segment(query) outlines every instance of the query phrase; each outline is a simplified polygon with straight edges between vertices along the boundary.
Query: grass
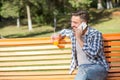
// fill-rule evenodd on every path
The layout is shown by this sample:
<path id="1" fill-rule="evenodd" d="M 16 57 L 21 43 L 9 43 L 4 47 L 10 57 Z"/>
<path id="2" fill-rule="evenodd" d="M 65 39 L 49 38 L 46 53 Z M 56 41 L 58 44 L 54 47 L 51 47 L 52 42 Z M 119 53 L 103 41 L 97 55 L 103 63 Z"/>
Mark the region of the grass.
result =
<path id="1" fill-rule="evenodd" d="M 95 28 L 103 33 L 120 33 L 120 16 L 116 16 L 118 17 L 106 18 L 104 18 L 96 22 L 98 22 L 98 23 L 91 25 L 94 26 L 94 28 Z"/>
<path id="2" fill-rule="evenodd" d="M 5 37 L 8 38 L 16 38 L 20 37 L 18 38 L 25 37 L 39 37 L 48 36 L 52 34 L 53 32 L 53 28 L 50 26 L 41 26 L 33 25 L 33 30 L 31 31 L 28 30 L 28 26 L 21 26 L 20 28 L 16 28 L 18 27 L 14 25 L 9 25 L 11 26 L 4 27 L 0 29 L 0 34 Z"/>
<path id="3" fill-rule="evenodd" d="M 49 36 L 53 33 L 53 29 L 54 30 L 52 26 L 45 26 L 37 25 L 33 25 L 33 30 L 31 31 L 29 31 L 27 26 L 22 26 L 19 28 L 18 29 L 16 25 L 6 25 L 8 26 L 1 27 L 0 30 L 0 35 L 1 35 L 6 38 L 14 38 L 29 37 L 44 37 Z M 98 30 L 103 33 L 120 33 L 120 15 L 114 16 L 110 14 L 116 10 L 110 10 L 106 12 L 104 10 L 104 16 L 103 13 L 95 11 L 97 12 L 95 13 L 96 15 L 94 16 L 96 17 L 90 24 L 90 26 L 92 26 Z M 97 13 L 98 13 L 100 14 L 96 14 Z M 98 15 L 101 14 L 103 15 Z M 58 31 L 58 28 L 57 29 Z"/>

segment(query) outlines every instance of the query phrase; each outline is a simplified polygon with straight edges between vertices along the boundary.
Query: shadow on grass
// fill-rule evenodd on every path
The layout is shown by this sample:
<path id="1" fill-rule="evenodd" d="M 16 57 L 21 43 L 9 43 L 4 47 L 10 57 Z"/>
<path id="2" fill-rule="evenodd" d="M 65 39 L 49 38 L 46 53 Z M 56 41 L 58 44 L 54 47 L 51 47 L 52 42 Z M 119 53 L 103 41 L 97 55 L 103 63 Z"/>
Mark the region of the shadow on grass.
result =
<path id="1" fill-rule="evenodd" d="M 93 24 L 104 22 L 109 20 L 112 19 L 111 16 L 111 11 L 103 10 L 96 10 L 98 11 L 91 10 L 90 13 L 90 18 L 91 16 L 90 23 Z M 101 20 L 102 19 L 104 20 Z"/>
<path id="2" fill-rule="evenodd" d="M 5 36 L 3 37 L 8 38 L 21 38 L 34 37 L 39 35 L 43 35 L 48 34 L 54 32 L 52 31 L 46 31 L 42 32 L 36 32 L 38 33 L 34 32 L 32 34 L 32 32 L 28 34 L 13 34 Z"/>

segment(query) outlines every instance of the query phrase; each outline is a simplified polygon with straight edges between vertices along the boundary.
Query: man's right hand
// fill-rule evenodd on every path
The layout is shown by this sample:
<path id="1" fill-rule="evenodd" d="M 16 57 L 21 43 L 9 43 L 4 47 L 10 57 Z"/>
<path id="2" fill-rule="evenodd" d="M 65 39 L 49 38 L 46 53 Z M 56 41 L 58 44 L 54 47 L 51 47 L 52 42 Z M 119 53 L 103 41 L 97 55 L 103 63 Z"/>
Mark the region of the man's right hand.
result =
<path id="1" fill-rule="evenodd" d="M 59 34 L 54 34 L 52 35 L 51 36 L 51 41 L 54 45 L 58 45 L 59 43 Z"/>

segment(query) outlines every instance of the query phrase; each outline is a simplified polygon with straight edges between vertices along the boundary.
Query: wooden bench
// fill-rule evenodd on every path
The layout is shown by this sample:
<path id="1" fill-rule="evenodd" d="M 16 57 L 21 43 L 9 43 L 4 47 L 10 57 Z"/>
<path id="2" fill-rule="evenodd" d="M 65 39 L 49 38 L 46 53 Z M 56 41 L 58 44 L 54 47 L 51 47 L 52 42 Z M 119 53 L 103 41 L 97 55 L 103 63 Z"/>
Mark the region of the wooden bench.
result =
<path id="1" fill-rule="evenodd" d="M 59 42 L 63 45 L 65 45 L 65 48 L 59 48 L 51 43 L 50 40 L 50 38 L 46 37 L 48 38 L 26 38 L 8 39 L 0 39 L 0 80 L 74 80 L 75 75 L 77 71 L 74 72 L 72 76 L 68 74 L 70 65 L 71 55 L 71 47 L 70 40 L 66 38 L 65 41 L 63 41 Z M 104 48 L 106 55 L 105 53 L 106 58 L 110 64 L 110 68 L 108 78 L 107 80 L 120 80 L 120 33 L 116 34 L 103 34 L 104 40 Z"/>

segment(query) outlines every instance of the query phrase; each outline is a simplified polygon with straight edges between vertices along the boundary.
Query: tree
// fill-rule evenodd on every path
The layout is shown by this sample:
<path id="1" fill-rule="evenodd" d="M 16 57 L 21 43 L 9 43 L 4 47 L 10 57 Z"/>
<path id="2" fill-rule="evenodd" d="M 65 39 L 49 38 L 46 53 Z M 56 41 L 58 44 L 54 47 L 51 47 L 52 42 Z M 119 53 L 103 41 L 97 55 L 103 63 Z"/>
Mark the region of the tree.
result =
<path id="1" fill-rule="evenodd" d="M 17 17 L 17 26 L 19 29 L 20 25 L 20 16 L 21 4 L 21 0 L 17 0 L 13 1 L 14 6 L 18 6 L 18 10 Z"/>
<path id="2" fill-rule="evenodd" d="M 28 17 L 28 27 L 30 32 L 32 29 L 32 24 L 30 14 L 30 8 L 29 4 L 30 4 L 32 3 L 30 2 L 34 0 L 14 0 L 15 1 L 11 0 L 3 0 L 3 4 L 2 2 L 3 5 L 1 9 L 1 15 L 5 18 L 10 18 L 8 17 L 17 18 L 17 27 L 21 26 L 20 25 L 20 17 L 21 11 L 25 12 L 25 6 L 26 8 L 27 12 L 26 10 Z"/>
<path id="3" fill-rule="evenodd" d="M 2 1 L 0 1 L 0 22 L 1 20 L 1 13 Z"/>
<path id="4" fill-rule="evenodd" d="M 112 1 L 113 0 L 106 0 L 107 9 L 113 8 Z"/>
<path id="5" fill-rule="evenodd" d="M 120 0 L 114 0 L 114 7 L 119 7 L 120 5 Z"/>
<path id="6" fill-rule="evenodd" d="M 12 0 L 7 1 L 9 0 L 2 0 L 1 14 L 2 17 L 5 18 L 10 18 L 17 19 L 17 27 L 21 26 L 20 25 L 20 22 L 19 19 L 20 21 L 19 16 L 19 0 L 11 1 Z"/>
<path id="7" fill-rule="evenodd" d="M 89 8 L 91 3 L 92 3 L 92 0 L 69 0 L 69 2 L 72 6 L 73 8 L 78 9 L 80 8 L 87 9 Z"/>
<path id="8" fill-rule="evenodd" d="M 98 0 L 97 9 L 103 9 L 102 0 Z"/>
<path id="9" fill-rule="evenodd" d="M 28 5 L 26 5 L 27 12 L 28 20 L 28 26 L 30 32 L 32 29 L 32 23 L 30 13 L 30 6 Z"/>
<path id="10" fill-rule="evenodd" d="M 18 6 L 13 6 L 15 5 L 11 2 L 7 1 L 3 1 L 2 4 L 1 10 L 1 14 L 4 18 L 13 17 L 14 18 L 18 16 Z"/>

